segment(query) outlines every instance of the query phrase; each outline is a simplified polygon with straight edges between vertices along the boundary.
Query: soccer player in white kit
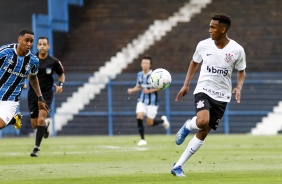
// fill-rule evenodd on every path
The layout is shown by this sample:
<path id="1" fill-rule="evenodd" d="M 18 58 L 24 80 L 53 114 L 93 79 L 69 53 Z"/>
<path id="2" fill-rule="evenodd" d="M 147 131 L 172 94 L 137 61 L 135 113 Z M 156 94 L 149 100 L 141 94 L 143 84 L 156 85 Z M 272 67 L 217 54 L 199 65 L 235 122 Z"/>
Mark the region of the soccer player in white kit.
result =
<path id="1" fill-rule="evenodd" d="M 187 73 L 183 86 L 176 97 L 176 101 L 182 101 L 183 97 L 188 93 L 190 82 L 199 65 L 202 62 L 200 73 L 196 87 L 194 91 L 196 114 L 192 119 L 187 120 L 177 133 L 175 140 L 176 144 L 179 145 L 183 143 L 190 131 L 194 129 L 198 130 L 195 136 L 190 141 L 186 149 L 178 160 L 173 166 L 171 173 L 176 176 L 180 177 L 185 176 L 182 169 L 183 164 L 204 144 L 204 141 L 211 129 L 216 130 L 224 113 L 227 103 L 230 102 L 232 94 L 231 93 L 235 94 L 236 103 L 240 103 L 241 91 L 245 79 L 246 57 L 243 47 L 233 40 L 227 37 L 227 32 L 231 25 L 231 20 L 229 16 L 224 14 L 217 14 L 212 17 L 209 30 L 210 38 L 199 42 L 189 67 Z M 238 70 L 237 77 L 237 86 L 232 90 L 231 76 L 234 68 Z"/>

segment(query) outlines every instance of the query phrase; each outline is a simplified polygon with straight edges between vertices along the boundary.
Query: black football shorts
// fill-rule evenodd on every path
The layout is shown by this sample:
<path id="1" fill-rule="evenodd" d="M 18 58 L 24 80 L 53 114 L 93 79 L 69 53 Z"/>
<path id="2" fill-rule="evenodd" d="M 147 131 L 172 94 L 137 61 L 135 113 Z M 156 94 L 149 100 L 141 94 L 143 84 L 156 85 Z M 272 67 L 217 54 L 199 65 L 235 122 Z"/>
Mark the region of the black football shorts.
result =
<path id="1" fill-rule="evenodd" d="M 216 130 L 224 114 L 227 104 L 227 102 L 225 102 L 217 101 L 208 96 L 207 94 L 203 93 L 199 93 L 195 94 L 195 106 L 196 112 L 198 112 L 202 110 L 207 110 L 210 112 L 210 116 L 209 125 L 212 129 Z"/>

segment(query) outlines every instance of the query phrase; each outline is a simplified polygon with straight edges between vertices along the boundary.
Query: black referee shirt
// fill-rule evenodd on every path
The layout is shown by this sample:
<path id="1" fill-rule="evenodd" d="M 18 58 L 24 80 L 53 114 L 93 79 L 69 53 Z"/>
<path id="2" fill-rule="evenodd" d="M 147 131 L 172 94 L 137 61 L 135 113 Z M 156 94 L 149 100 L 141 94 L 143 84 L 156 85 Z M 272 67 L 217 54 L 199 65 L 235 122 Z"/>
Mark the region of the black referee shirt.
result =
<path id="1" fill-rule="evenodd" d="M 39 68 L 37 76 L 39 81 L 41 91 L 44 92 L 51 91 L 54 84 L 54 80 L 53 75 L 54 72 L 60 75 L 63 73 L 64 73 L 64 69 L 60 61 L 57 59 L 53 57 L 48 55 L 45 59 L 39 59 Z M 33 89 L 29 83 L 30 87 L 29 90 L 32 90 L 34 93 Z M 38 54 L 37 55 L 38 57 Z"/>

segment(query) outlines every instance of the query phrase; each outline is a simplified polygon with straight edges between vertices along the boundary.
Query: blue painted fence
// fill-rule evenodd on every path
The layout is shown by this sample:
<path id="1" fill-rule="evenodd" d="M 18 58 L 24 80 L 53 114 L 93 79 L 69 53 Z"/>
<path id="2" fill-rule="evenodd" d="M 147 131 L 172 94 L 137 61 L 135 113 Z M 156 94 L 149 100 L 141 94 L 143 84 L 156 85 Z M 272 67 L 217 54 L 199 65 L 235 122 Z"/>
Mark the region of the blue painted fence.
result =
<path id="1" fill-rule="evenodd" d="M 94 111 L 85 112 L 87 111 L 79 112 L 78 116 L 88 116 L 90 115 L 94 117 L 97 116 L 108 116 L 108 135 L 111 136 L 113 135 L 113 116 L 132 116 L 136 111 L 130 111 L 114 112 L 112 106 L 113 108 L 113 101 L 112 86 L 120 86 L 124 85 L 129 86 L 136 85 L 130 81 L 110 81 L 107 86 L 108 106 L 108 110 L 103 112 L 92 112 Z M 229 105 L 228 105 L 225 112 L 223 120 L 224 120 L 224 133 L 229 135 L 229 116 L 240 116 L 255 115 L 266 116 L 270 111 L 254 111 L 250 110 L 246 111 L 235 111 L 229 110 Z M 170 88 L 165 90 L 165 112 L 158 112 L 166 115 L 170 121 L 170 116 L 184 115 L 191 116 L 196 113 L 193 111 L 171 111 L 170 104 L 171 98 L 175 98 L 170 95 Z M 244 85 L 255 84 L 272 84 L 274 85 L 281 84 L 281 80 L 246 80 Z M 0 132 L 0 139 L 2 136 L 2 131 L 6 131 L 6 134 L 10 135 L 14 135 L 16 136 L 21 134 L 19 130 L 15 131 L 11 125 Z M 74 86 L 82 85 L 82 82 L 66 82 L 65 85 Z M 55 111 L 54 113 L 55 105 L 53 102 L 52 107 L 51 115 L 53 118 Z M 182 85 L 184 81 L 173 81 L 174 84 Z M 22 111 L 22 115 L 29 116 L 29 112 Z M 22 99 L 27 98 L 27 94 L 22 93 Z M 53 137 L 57 136 L 54 129 L 53 131 L 54 132 Z M 170 130 L 167 130 L 166 134 L 170 134 Z"/>

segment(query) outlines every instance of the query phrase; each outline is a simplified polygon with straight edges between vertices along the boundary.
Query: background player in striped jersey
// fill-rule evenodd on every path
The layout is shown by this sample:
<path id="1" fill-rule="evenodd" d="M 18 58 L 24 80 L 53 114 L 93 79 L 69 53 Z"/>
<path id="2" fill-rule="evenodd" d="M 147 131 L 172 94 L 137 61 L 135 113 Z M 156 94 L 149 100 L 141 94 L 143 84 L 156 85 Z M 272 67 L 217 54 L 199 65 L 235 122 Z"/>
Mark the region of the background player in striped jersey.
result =
<path id="1" fill-rule="evenodd" d="M 227 32 L 231 25 L 231 20 L 229 16 L 224 14 L 216 14 L 211 18 L 209 30 L 210 38 L 204 40 L 198 43 L 197 47 L 189 66 L 184 84 L 180 90 L 176 97 L 176 101 L 181 101 L 188 92 L 190 82 L 194 74 L 201 63 L 200 75 L 196 87 L 194 91 L 196 114 L 191 120 L 187 120 L 177 133 L 176 136 L 175 141 L 178 145 L 182 144 L 191 130 L 196 129 L 197 131 L 196 135 L 191 139 L 186 149 L 173 167 L 171 171 L 172 174 L 179 177 L 185 176 L 182 169 L 182 165 L 203 145 L 205 140 L 211 129 L 216 130 L 224 113 L 227 104 L 231 99 L 232 93 L 234 93 L 237 103 L 240 103 L 241 93 L 242 88 L 245 78 L 246 59 L 243 47 L 233 40 L 227 37 Z M 237 86 L 232 90 L 231 76 L 234 68 L 237 69 Z"/>
<path id="2" fill-rule="evenodd" d="M 49 41 L 47 37 L 39 37 L 37 45 L 38 53 L 36 54 L 39 59 L 39 70 L 37 75 L 39 82 L 41 91 L 44 98 L 48 106 L 50 107 L 53 99 L 53 93 L 54 95 L 53 85 L 55 89 L 55 92 L 59 94 L 63 91 L 63 85 L 65 81 L 64 68 L 59 60 L 49 55 L 48 52 L 50 48 Z M 43 137 L 48 139 L 49 133 L 48 128 L 50 124 L 50 120 L 46 114 L 39 113 L 36 98 L 36 94 L 34 90 L 30 86 L 28 93 L 28 105 L 30 113 L 32 128 L 37 129 L 36 134 L 35 145 L 32 152 L 31 152 L 30 156 L 34 157 L 38 157 L 38 151 L 40 150 L 40 146 Z M 54 84 L 54 80 L 53 75 L 54 71 L 58 76 L 58 85 Z"/>
<path id="3" fill-rule="evenodd" d="M 147 143 L 144 136 L 144 131 L 143 120 L 145 115 L 147 118 L 147 125 L 151 126 L 155 126 L 161 124 L 163 125 L 165 129 L 168 129 L 170 125 L 168 121 L 166 116 L 162 116 L 161 119 L 157 120 L 155 118 L 157 114 L 159 102 L 158 97 L 158 89 L 153 88 L 149 81 L 150 74 L 152 73 L 151 67 L 152 63 L 152 58 L 149 56 L 144 56 L 141 60 L 141 65 L 142 71 L 138 72 L 137 77 L 136 86 L 128 89 L 128 94 L 131 94 L 135 92 L 140 91 L 138 102 L 136 107 L 137 121 L 138 130 L 141 138 L 137 145 L 141 146 L 143 145 L 147 145 Z"/>
<path id="4" fill-rule="evenodd" d="M 38 109 L 43 113 L 47 115 L 49 109 L 42 96 L 36 74 L 37 74 L 39 62 L 37 57 L 30 52 L 30 48 L 32 47 L 34 40 L 34 34 L 31 30 L 27 29 L 23 29 L 19 32 L 18 43 L 10 44 L 5 45 L 0 48 L 0 130 L 6 126 L 11 124 L 15 126 L 16 129 L 21 127 L 20 117 L 21 118 L 20 114 L 15 114 L 19 104 L 20 96 L 22 88 L 26 81 L 27 77 L 29 78 L 32 87 L 36 93 L 37 97 Z"/>

